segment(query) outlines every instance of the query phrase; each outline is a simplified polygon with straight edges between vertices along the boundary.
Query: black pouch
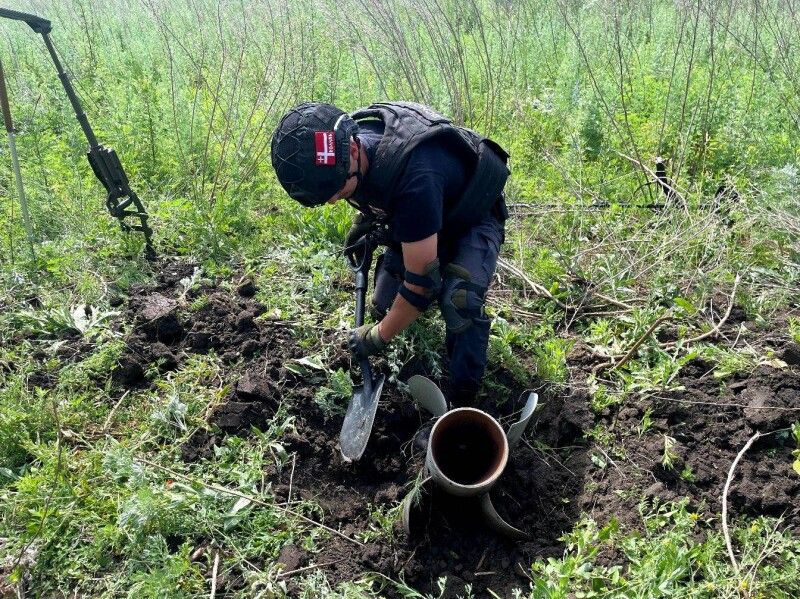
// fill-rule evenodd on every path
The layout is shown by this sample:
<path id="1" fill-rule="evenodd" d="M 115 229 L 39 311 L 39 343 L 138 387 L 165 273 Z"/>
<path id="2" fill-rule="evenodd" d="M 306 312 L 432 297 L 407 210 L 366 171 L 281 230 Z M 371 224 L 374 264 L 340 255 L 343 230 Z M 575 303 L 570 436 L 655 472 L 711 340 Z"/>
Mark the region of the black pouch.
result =
<path id="1" fill-rule="evenodd" d="M 491 215 L 495 217 L 499 222 L 504 223 L 509 217 L 509 212 L 506 204 L 505 193 L 501 193 L 493 206 L 491 211 Z"/>
<path id="2" fill-rule="evenodd" d="M 510 174 L 507 164 L 509 154 L 497 143 L 487 138 L 483 138 L 478 142 L 477 151 L 478 157 L 473 175 L 465 187 L 460 200 L 447 216 L 448 225 L 457 228 L 469 227 L 479 221 L 493 210 Z M 507 214 L 503 205 L 503 211 Z"/>

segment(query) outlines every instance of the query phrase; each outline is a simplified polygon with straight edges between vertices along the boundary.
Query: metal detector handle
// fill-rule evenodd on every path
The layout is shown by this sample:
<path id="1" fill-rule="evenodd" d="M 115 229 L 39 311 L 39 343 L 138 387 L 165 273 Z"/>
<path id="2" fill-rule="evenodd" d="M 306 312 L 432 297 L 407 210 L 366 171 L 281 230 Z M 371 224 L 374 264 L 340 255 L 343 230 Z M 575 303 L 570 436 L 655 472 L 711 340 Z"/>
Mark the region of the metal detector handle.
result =
<path id="1" fill-rule="evenodd" d="M 26 23 L 37 33 L 45 34 L 50 32 L 53 29 L 50 21 L 39 16 L 3 8 L 0 8 L 0 17 L 5 18 L 22 21 Z"/>
<path id="2" fill-rule="evenodd" d="M 0 60 L 0 107 L 2 110 L 4 122 L 6 130 L 10 135 L 14 133 L 13 123 L 8 98 L 6 86 L 5 75 L 2 64 Z"/>
<path id="3" fill-rule="evenodd" d="M 155 251 L 152 245 L 152 230 L 147 222 L 148 216 L 144 206 L 136 194 L 130 189 L 127 177 L 121 163 L 113 150 L 100 145 L 98 141 L 66 72 L 61 63 L 49 35 L 53 27 L 49 20 L 31 14 L 0 8 L 0 18 L 6 18 L 25 22 L 36 32 L 41 34 L 47 49 L 56 68 L 57 73 L 79 123 L 89 143 L 87 156 L 93 171 L 108 192 L 106 204 L 112 216 L 118 219 L 123 230 L 134 230 L 142 232 L 145 238 L 145 254 L 148 259 L 155 259 Z M 139 225 L 130 225 L 125 222 L 126 217 L 139 218 Z"/>

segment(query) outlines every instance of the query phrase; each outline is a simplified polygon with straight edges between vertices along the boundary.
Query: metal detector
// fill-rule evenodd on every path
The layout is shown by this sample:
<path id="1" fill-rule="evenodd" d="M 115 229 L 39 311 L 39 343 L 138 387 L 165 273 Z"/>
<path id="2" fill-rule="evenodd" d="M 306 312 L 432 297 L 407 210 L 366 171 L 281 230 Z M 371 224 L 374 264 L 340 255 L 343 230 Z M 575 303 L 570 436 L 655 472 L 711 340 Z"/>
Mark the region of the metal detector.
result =
<path id="1" fill-rule="evenodd" d="M 148 259 L 155 259 L 155 253 L 152 243 L 152 230 L 148 224 L 148 215 L 144 206 L 134 191 L 130 188 L 127 176 L 116 152 L 112 149 L 99 144 L 66 73 L 63 68 L 49 36 L 52 26 L 50 21 L 38 16 L 2 8 L 0 8 L 0 17 L 25 22 L 37 33 L 41 34 L 57 71 L 59 77 L 82 129 L 89 143 L 87 157 L 94 173 L 107 190 L 106 206 L 113 217 L 118 218 L 121 228 L 125 231 L 135 230 L 143 233 L 145 240 L 145 254 Z M 129 224 L 125 218 L 138 218 L 138 224 Z"/>

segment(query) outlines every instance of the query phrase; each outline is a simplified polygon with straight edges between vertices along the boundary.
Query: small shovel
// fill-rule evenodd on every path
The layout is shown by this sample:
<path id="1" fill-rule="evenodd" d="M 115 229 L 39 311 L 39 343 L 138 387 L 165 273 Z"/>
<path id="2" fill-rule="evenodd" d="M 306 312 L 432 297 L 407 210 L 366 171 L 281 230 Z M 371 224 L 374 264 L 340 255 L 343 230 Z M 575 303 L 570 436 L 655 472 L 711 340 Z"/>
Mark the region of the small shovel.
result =
<path id="1" fill-rule="evenodd" d="M 385 377 L 381 374 L 376 380 L 373 376 L 368 359 L 359 359 L 363 383 L 354 387 L 353 394 L 348 407 L 340 434 L 340 447 L 343 458 L 347 462 L 359 460 L 366 448 L 373 425 Z M 355 286 L 356 304 L 355 319 L 356 327 L 362 326 L 364 322 L 366 293 L 368 282 L 368 275 L 375 246 L 369 234 L 361 238 L 353 249 L 358 250 L 349 252 L 347 256 L 349 267 L 355 274 Z M 363 251 L 356 246 L 363 246 Z"/>

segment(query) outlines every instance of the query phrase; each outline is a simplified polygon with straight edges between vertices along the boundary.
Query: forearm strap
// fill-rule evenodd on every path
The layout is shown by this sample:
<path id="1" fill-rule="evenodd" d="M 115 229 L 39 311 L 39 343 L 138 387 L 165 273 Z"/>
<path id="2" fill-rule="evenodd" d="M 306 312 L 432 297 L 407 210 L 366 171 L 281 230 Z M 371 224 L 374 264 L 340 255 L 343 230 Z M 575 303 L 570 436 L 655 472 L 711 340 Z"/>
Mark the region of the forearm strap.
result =
<path id="1" fill-rule="evenodd" d="M 438 296 L 441 290 L 442 282 L 441 277 L 439 260 L 436 258 L 427 265 L 423 274 L 419 274 L 406 270 L 404 274 L 404 279 L 405 283 L 400 286 L 398 293 L 409 303 L 417 309 L 424 312 Z M 409 288 L 407 285 L 412 285 L 420 287 L 424 289 L 424 293 L 418 293 Z"/>
<path id="2" fill-rule="evenodd" d="M 409 288 L 403 283 L 398 290 L 399 295 L 403 297 L 407 302 L 420 311 L 426 311 L 435 298 L 417 293 Z"/>

